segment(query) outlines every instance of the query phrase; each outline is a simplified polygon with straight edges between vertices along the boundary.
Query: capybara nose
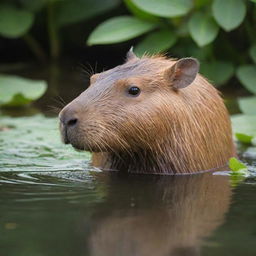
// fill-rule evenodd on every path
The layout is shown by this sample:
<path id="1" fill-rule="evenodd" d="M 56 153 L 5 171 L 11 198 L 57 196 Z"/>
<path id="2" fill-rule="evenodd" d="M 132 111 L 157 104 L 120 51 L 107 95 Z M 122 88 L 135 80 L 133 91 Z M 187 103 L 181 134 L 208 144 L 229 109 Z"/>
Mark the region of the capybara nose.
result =
<path id="1" fill-rule="evenodd" d="M 68 109 L 63 109 L 60 113 L 59 118 L 62 124 L 68 128 L 68 127 L 72 127 L 76 125 L 78 121 L 77 117 L 76 116 L 73 112 Z"/>

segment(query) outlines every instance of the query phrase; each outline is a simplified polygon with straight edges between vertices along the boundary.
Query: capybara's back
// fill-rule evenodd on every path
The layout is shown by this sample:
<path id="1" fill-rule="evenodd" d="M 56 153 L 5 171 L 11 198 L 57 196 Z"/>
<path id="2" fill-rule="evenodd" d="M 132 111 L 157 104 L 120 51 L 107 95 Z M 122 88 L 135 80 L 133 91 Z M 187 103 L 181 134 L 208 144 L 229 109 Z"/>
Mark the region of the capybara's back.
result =
<path id="1" fill-rule="evenodd" d="M 192 58 L 185 58 L 177 61 L 160 56 L 137 58 L 133 53 L 129 52 L 127 62 L 113 69 L 92 76 L 90 87 L 78 97 L 64 108 L 60 114 L 62 136 L 65 143 L 70 143 L 76 148 L 93 152 L 94 164 L 105 169 L 125 170 L 129 172 L 166 174 L 189 173 L 217 168 L 225 165 L 230 157 L 235 156 L 235 149 L 232 138 L 231 124 L 227 110 L 219 93 L 205 78 L 198 74 L 199 66 L 198 61 Z"/>

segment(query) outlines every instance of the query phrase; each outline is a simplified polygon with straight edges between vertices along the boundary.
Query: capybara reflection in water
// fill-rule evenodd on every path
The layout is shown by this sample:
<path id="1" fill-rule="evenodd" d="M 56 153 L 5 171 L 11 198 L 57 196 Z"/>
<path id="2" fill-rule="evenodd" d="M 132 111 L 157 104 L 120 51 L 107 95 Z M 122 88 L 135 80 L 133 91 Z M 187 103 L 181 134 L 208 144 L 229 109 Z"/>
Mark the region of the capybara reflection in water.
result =
<path id="1" fill-rule="evenodd" d="M 189 173 L 216 168 L 225 165 L 230 157 L 235 156 L 235 149 L 232 137 L 231 124 L 227 110 L 219 93 L 204 77 L 199 74 L 199 62 L 193 58 L 185 58 L 178 60 L 170 59 L 159 55 L 151 57 L 146 56 L 139 58 L 130 50 L 127 55 L 127 60 L 124 64 L 104 72 L 92 75 L 89 88 L 65 107 L 60 114 L 60 125 L 63 141 L 71 144 L 78 149 L 93 152 L 93 164 L 104 169 L 124 170 L 128 172 L 166 174 Z"/>
<path id="2" fill-rule="evenodd" d="M 90 224 L 84 227 L 84 230 L 89 231 L 89 240 L 86 235 L 86 244 L 91 251 L 85 255 L 96 256 L 189 256 L 211 255 L 211 248 L 208 247 L 206 251 L 204 246 L 211 246 L 212 242 L 216 242 L 215 237 L 211 237 L 214 230 L 222 224 L 228 211 L 231 198 L 231 190 L 228 176 L 214 175 L 207 173 L 195 175 L 172 176 L 152 175 L 145 176 L 132 174 L 126 174 L 121 177 L 120 172 L 114 172 L 107 174 L 103 172 L 96 175 L 99 186 L 98 191 L 105 192 L 104 199 L 95 206 L 94 212 L 90 220 Z"/>

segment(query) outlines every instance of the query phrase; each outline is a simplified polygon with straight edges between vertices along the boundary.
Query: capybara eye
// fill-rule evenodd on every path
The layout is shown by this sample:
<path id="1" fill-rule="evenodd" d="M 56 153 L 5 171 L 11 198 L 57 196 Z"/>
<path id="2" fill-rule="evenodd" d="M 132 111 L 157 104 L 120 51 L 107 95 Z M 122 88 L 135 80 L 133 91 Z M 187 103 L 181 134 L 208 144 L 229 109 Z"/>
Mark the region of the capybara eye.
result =
<path id="1" fill-rule="evenodd" d="M 128 93 L 133 96 L 138 96 L 140 92 L 140 88 L 136 87 L 137 86 L 133 86 L 129 88 Z"/>

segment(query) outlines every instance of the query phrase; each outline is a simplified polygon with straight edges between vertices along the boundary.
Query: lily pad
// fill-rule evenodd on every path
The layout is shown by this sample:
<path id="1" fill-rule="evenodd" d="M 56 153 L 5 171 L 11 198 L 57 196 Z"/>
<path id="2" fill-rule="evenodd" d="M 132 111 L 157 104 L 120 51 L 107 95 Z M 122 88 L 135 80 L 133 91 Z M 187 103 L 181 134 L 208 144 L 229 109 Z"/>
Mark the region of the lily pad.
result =
<path id="1" fill-rule="evenodd" d="M 16 76 L 2 75 L 0 75 L 0 106 L 20 106 L 25 105 L 36 99 L 40 98 L 45 92 L 47 87 L 47 85 L 45 81 L 37 81 L 24 78 Z"/>
<path id="2" fill-rule="evenodd" d="M 256 96 L 251 96 L 253 97 L 249 97 L 239 98 L 238 101 L 239 107 L 241 111 L 245 114 L 252 115 L 256 115 Z"/>
<path id="3" fill-rule="evenodd" d="M 0 156 L 0 171 L 9 172 L 29 172 L 33 171 L 45 172 L 65 170 L 65 171 L 72 170 L 84 170 L 86 165 L 88 169 L 88 162 L 90 158 L 90 154 L 86 152 L 77 152 L 69 145 L 65 145 L 61 142 L 60 135 L 58 128 L 58 124 L 59 122 L 57 118 L 47 118 L 41 115 L 35 115 L 37 116 L 15 118 L 5 117 L 0 117 L 0 122 L 2 127 L 8 127 L 0 132 L 1 139 Z"/>
<path id="4" fill-rule="evenodd" d="M 231 118 L 233 131 L 237 139 L 243 143 L 252 144 L 254 144 L 256 137 L 256 115 L 250 115 L 240 114 L 236 114 L 238 115 L 233 115 Z"/>

